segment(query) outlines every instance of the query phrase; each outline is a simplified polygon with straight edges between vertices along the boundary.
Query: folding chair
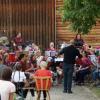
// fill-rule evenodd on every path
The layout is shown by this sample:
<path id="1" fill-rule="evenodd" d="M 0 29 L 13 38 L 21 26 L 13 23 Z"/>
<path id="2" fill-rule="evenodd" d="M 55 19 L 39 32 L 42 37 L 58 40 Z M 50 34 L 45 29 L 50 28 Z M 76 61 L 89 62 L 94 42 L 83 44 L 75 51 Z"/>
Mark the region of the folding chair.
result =
<path id="1" fill-rule="evenodd" d="M 47 99 L 45 100 L 49 99 L 47 100 L 50 100 L 50 96 L 49 91 L 51 87 L 51 77 L 45 77 L 35 76 L 34 78 L 36 86 L 37 95 L 37 99 L 35 100 L 40 100 L 40 95 L 41 91 L 45 91 L 47 96 L 49 97 L 47 98 L 46 96 Z"/>

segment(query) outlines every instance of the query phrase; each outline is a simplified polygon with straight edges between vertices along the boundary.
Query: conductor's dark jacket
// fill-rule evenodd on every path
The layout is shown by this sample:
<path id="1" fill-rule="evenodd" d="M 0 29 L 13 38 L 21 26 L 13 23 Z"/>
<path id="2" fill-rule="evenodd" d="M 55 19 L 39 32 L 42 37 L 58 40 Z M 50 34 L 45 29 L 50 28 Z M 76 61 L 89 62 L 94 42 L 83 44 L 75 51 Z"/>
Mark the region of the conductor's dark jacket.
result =
<path id="1" fill-rule="evenodd" d="M 76 56 L 80 57 L 80 55 L 79 50 L 75 47 L 73 46 L 75 45 L 71 45 L 69 46 L 64 48 L 57 54 L 59 55 L 64 54 L 64 63 L 69 64 L 75 64 L 75 62 Z"/>

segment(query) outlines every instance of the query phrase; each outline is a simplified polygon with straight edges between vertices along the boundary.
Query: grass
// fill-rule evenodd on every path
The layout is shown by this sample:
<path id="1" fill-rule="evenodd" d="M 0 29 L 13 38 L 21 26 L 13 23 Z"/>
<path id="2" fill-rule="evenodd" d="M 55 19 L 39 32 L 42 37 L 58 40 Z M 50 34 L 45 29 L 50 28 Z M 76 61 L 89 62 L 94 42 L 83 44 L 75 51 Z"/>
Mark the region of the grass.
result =
<path id="1" fill-rule="evenodd" d="M 95 83 L 94 85 L 93 81 L 89 80 L 91 81 L 87 82 L 86 87 L 90 89 L 99 99 L 100 97 L 100 81 L 97 81 L 96 85 Z"/>
<path id="2" fill-rule="evenodd" d="M 90 86 L 90 89 L 96 96 L 100 98 L 100 87 L 93 87 L 91 88 Z"/>

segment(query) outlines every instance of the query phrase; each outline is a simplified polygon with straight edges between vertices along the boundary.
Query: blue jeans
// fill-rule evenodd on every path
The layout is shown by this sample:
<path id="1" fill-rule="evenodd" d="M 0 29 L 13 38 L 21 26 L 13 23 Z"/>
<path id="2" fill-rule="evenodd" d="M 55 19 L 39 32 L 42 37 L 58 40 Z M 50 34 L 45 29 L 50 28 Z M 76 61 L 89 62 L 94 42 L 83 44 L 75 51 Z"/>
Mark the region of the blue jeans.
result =
<path id="1" fill-rule="evenodd" d="M 64 79 L 64 90 L 66 90 L 71 91 L 72 85 L 72 79 L 74 68 L 74 64 L 68 64 L 64 63 L 63 67 Z"/>
<path id="2" fill-rule="evenodd" d="M 76 82 L 80 83 L 84 83 L 85 76 L 86 76 L 90 73 L 89 69 L 84 69 L 86 70 L 81 70 L 76 73 Z"/>
<path id="3" fill-rule="evenodd" d="M 92 73 L 93 80 L 96 81 L 96 79 L 100 78 L 100 72 L 94 71 Z"/>

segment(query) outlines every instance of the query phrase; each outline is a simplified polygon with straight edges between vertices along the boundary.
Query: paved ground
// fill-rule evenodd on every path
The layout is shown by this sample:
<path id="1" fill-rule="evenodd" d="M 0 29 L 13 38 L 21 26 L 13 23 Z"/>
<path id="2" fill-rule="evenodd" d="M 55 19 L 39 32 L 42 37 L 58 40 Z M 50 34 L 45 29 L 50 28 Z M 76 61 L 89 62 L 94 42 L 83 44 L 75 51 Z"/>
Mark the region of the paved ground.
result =
<path id="1" fill-rule="evenodd" d="M 50 90 L 50 92 L 51 100 L 100 100 L 100 99 L 97 98 L 90 90 L 83 86 L 73 86 L 73 90 L 72 88 L 73 92 L 73 94 L 69 94 L 61 92 L 63 91 L 63 90 L 62 86 L 56 86 L 54 87 Z M 36 98 L 32 98 L 30 95 L 30 93 L 29 93 L 26 100 L 36 100 Z M 42 98 L 41 100 L 43 100 Z"/>

